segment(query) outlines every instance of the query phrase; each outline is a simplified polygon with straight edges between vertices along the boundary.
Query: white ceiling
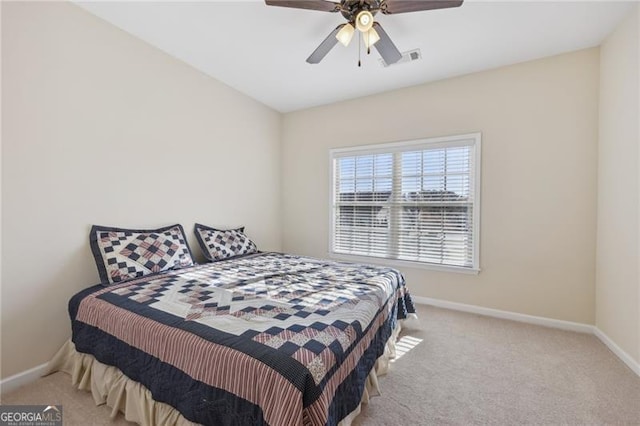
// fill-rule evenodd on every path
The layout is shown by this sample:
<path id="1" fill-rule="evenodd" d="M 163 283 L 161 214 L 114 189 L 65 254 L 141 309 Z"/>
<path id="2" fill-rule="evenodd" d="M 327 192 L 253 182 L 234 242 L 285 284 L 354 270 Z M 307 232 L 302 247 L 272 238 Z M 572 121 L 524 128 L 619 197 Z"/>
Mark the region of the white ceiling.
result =
<path id="1" fill-rule="evenodd" d="M 261 1 L 235 1 L 182 2 L 76 2 L 80 6 L 103 19 L 282 113 L 372 94 L 598 45 L 630 11 L 633 2 L 594 1 L 580 2 L 490 2 L 468 1 L 458 8 L 393 15 L 378 15 L 377 19 L 401 51 L 420 48 L 423 58 L 418 61 L 383 68 L 378 61 L 379 55 L 374 49 L 368 57 L 364 55 L 362 68 L 357 67 L 357 42 L 345 48 L 338 43 L 319 65 L 306 64 L 305 60 L 323 39 L 344 20 L 340 14 L 267 6 Z"/>

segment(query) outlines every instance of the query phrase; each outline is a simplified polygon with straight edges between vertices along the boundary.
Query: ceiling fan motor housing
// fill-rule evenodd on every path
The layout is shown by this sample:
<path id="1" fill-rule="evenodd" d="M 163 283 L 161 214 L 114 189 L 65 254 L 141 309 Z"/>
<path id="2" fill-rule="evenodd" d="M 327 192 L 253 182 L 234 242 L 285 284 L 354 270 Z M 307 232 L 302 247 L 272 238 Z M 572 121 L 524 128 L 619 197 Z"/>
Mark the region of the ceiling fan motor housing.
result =
<path id="1" fill-rule="evenodd" d="M 357 16 L 360 11 L 369 11 L 374 17 L 381 8 L 384 1 L 382 0 L 342 0 L 340 10 L 344 18 L 350 22 L 354 22 Z"/>

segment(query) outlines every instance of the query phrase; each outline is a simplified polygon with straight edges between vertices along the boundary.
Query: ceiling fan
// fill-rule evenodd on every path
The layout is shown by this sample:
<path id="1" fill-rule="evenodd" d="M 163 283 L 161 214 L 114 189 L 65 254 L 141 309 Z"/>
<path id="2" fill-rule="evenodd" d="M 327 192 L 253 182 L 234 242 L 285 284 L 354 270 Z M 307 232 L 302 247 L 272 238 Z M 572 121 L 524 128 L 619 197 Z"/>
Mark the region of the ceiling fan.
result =
<path id="1" fill-rule="evenodd" d="M 401 59 L 402 55 L 379 23 L 374 21 L 374 16 L 379 12 L 387 15 L 429 10 L 457 7 L 462 4 L 464 0 L 342 0 L 338 3 L 326 0 L 265 0 L 266 5 L 305 9 L 335 13 L 339 11 L 348 22 L 337 26 L 309 57 L 306 61 L 311 64 L 318 64 L 339 41 L 345 46 L 349 44 L 354 35 L 356 29 L 360 32 L 369 53 L 370 46 L 374 46 L 387 64 L 392 64 Z"/>

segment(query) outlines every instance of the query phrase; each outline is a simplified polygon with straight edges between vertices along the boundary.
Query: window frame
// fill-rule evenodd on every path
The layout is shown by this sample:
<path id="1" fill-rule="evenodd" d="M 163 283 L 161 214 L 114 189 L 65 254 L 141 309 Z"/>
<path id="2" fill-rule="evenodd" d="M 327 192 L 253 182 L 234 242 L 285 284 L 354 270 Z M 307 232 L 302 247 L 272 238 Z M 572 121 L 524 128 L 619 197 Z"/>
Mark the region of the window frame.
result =
<path id="1" fill-rule="evenodd" d="M 481 132 L 457 135 L 416 139 L 386 143 L 329 149 L 329 210 L 328 249 L 327 253 L 330 258 L 355 262 L 379 264 L 403 267 L 408 267 L 446 272 L 453 272 L 469 274 L 478 274 L 480 270 L 480 236 L 481 184 Z M 439 144 L 443 147 L 453 147 L 457 145 L 472 146 L 473 158 L 470 174 L 473 178 L 473 188 L 474 194 L 473 205 L 473 224 L 472 228 L 473 242 L 472 248 L 473 252 L 471 267 L 467 267 L 398 259 L 393 257 L 357 255 L 334 252 L 335 226 L 335 214 L 334 205 L 336 193 L 334 160 L 340 157 L 402 152 L 421 147 L 437 148 Z"/>

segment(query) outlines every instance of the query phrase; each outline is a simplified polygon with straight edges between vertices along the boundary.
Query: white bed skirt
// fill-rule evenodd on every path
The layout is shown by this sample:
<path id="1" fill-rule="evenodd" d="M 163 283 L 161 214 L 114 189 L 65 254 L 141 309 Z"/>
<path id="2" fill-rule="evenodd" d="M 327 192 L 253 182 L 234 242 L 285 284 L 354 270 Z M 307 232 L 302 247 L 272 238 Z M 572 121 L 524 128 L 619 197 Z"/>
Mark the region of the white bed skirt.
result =
<path id="1" fill-rule="evenodd" d="M 68 340 L 49 363 L 45 376 L 55 372 L 62 371 L 71 375 L 72 384 L 79 389 L 91 392 L 96 405 L 105 404 L 112 408 L 111 417 L 115 417 L 119 411 L 123 413 L 126 420 L 137 423 L 143 426 L 154 426 L 158 425 L 177 426 L 197 425 L 182 416 L 176 409 L 167 404 L 153 400 L 151 393 L 148 389 L 139 383 L 130 379 L 115 367 L 102 364 L 91 355 L 77 352 L 72 341 Z M 378 376 L 386 374 L 389 368 L 390 360 L 395 357 L 395 343 L 401 328 L 399 323 L 386 345 L 384 353 L 376 362 L 375 367 L 369 374 L 361 402 L 356 409 L 340 422 L 338 426 L 349 426 L 360 412 L 363 404 L 367 404 L 371 396 L 381 395 L 378 384 Z"/>

